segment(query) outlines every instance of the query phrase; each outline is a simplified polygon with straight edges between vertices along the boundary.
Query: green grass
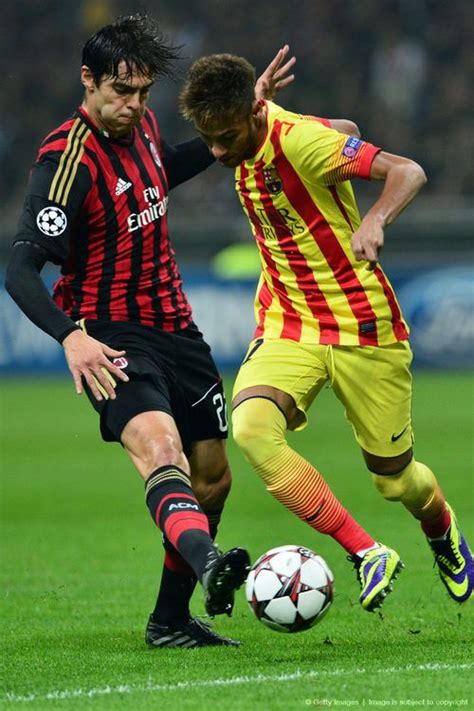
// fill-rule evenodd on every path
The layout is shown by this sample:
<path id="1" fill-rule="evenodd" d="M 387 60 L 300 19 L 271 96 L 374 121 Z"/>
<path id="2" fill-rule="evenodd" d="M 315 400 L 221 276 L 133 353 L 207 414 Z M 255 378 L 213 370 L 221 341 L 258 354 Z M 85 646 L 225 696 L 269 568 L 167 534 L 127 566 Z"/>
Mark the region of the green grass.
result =
<path id="1" fill-rule="evenodd" d="M 332 487 L 353 514 L 373 535 L 398 549 L 407 565 L 381 615 L 365 613 L 357 604 L 358 590 L 353 571 L 337 545 L 303 525 L 271 498 L 232 444 L 228 445 L 234 472 L 234 485 L 219 535 L 220 546 L 247 545 L 253 558 L 277 544 L 296 543 L 314 548 L 326 558 L 336 577 L 336 597 L 331 612 L 318 627 L 299 635 L 282 635 L 266 629 L 252 617 L 240 591 L 233 618 L 215 620 L 217 631 L 243 640 L 239 649 L 148 650 L 142 642 L 145 620 L 153 606 L 161 568 L 161 541 L 144 505 L 142 484 L 119 446 L 102 443 L 98 434 L 95 416 L 85 398 L 76 398 L 71 381 L 11 381 L 2 384 L 2 535 L 1 540 L 4 689 L 0 697 L 1 708 L 58 709 L 298 709 L 320 707 L 403 705 L 404 701 L 441 708 L 441 700 L 473 709 L 472 664 L 467 661 L 473 626 L 473 604 L 460 608 L 447 597 L 433 569 L 431 556 L 415 522 L 398 505 L 385 503 L 373 488 L 340 407 L 330 391 L 324 391 L 313 407 L 308 430 L 292 437 L 295 446 L 324 472 Z M 472 513 L 472 380 L 468 375 L 417 374 L 415 381 L 416 456 L 434 468 L 469 537 L 473 538 Z M 193 603 L 195 613 L 204 613 L 199 590 Z"/>

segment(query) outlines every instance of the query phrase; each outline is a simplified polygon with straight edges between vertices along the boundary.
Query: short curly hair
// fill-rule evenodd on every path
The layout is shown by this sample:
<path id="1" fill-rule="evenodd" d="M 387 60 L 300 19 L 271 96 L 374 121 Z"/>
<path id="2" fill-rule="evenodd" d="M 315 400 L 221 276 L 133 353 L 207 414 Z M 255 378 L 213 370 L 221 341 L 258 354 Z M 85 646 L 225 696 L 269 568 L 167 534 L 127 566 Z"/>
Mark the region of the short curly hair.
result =
<path id="1" fill-rule="evenodd" d="M 206 126 L 223 117 L 243 117 L 250 114 L 255 97 L 255 82 L 256 76 L 255 69 L 245 58 L 229 54 L 215 54 L 200 58 L 189 69 L 179 100 L 181 113 L 186 119 L 195 121 L 202 126 Z"/>

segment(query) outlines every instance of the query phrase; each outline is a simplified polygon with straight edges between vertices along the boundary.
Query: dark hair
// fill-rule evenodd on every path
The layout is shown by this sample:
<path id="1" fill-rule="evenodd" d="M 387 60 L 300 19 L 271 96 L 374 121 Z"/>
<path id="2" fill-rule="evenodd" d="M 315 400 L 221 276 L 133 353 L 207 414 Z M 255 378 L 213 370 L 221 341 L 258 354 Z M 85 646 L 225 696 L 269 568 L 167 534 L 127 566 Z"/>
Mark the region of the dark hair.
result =
<path id="1" fill-rule="evenodd" d="M 125 62 L 127 73 L 126 78 L 129 79 L 134 71 L 152 77 L 168 76 L 174 78 L 174 73 L 172 68 L 173 62 L 179 58 L 180 47 L 175 47 L 165 43 L 163 35 L 155 20 L 144 14 L 119 17 L 114 23 L 105 26 L 88 39 L 82 50 L 82 64 L 89 68 L 98 86 L 104 77 L 116 77 L 118 73 L 118 66 L 121 62 Z"/>
<path id="2" fill-rule="evenodd" d="M 214 121 L 223 117 L 244 117 L 250 114 L 255 97 L 255 68 L 243 57 L 227 54 L 216 54 L 201 58 L 192 65 L 189 71 L 182 91 L 180 95 L 180 110 L 184 117 L 191 120 L 196 120 L 203 126 L 208 125 Z"/>

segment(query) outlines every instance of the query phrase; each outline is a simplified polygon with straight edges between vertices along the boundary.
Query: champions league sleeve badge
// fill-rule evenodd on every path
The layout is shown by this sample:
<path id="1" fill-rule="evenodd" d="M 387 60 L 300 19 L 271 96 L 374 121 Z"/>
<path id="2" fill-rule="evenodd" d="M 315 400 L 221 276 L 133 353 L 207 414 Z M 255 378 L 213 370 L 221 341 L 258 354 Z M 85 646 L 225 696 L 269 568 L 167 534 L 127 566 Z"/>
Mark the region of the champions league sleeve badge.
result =
<path id="1" fill-rule="evenodd" d="M 362 140 L 354 136 L 350 136 L 347 140 L 344 146 L 342 151 L 342 155 L 346 156 L 348 158 L 353 159 L 356 155 L 362 144 Z"/>

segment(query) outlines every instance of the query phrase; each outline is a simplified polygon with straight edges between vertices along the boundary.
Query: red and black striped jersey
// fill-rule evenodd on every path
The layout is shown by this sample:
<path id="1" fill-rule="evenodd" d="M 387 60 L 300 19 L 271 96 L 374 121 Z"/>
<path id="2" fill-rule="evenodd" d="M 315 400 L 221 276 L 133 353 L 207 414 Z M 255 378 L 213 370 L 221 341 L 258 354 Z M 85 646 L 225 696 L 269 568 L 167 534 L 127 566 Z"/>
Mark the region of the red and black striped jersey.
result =
<path id="1" fill-rule="evenodd" d="M 74 320 L 81 318 L 133 322 L 170 331 L 186 328 L 192 321 L 191 309 L 184 294 L 174 252 L 169 241 L 167 215 L 169 179 L 163 163 L 163 147 L 155 115 L 148 109 L 140 123 L 125 140 L 112 140 L 92 123 L 86 111 L 81 107 L 74 115 L 46 137 L 41 146 L 31 176 L 24 207 L 15 241 L 25 240 L 37 243 L 46 250 L 51 260 L 61 265 L 61 276 L 54 286 L 53 297 L 59 307 Z"/>

